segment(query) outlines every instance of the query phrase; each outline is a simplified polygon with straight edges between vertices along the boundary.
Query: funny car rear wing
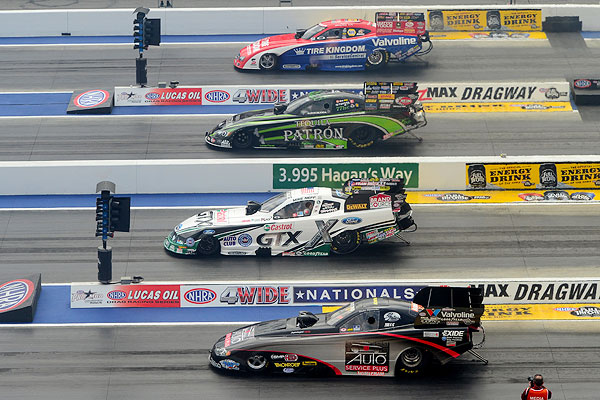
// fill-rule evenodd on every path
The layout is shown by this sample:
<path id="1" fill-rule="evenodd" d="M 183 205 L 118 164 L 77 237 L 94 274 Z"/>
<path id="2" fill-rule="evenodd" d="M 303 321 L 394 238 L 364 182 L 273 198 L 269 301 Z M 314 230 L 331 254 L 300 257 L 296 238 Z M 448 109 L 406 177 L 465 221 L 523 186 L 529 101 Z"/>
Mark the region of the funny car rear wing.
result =
<path id="1" fill-rule="evenodd" d="M 410 106 L 414 104 L 418 99 L 419 95 L 417 91 L 418 87 L 416 82 L 364 82 L 365 112 L 393 112 L 395 111 L 406 112 Z"/>
<path id="2" fill-rule="evenodd" d="M 376 12 L 376 35 L 426 35 L 426 26 L 424 13 L 412 12 Z"/>
<path id="3" fill-rule="evenodd" d="M 347 180 L 342 189 L 345 193 L 350 195 L 345 202 L 345 212 L 371 209 L 391 207 L 393 211 L 399 211 L 405 202 L 406 197 L 404 187 L 404 179 L 400 178 L 364 179 L 355 178 Z"/>
<path id="4" fill-rule="evenodd" d="M 480 326 L 480 319 L 484 312 L 483 297 L 483 293 L 481 288 L 468 287 L 425 287 L 416 294 L 411 305 L 412 310 L 417 313 L 414 325 L 418 327 L 472 326 Z"/>

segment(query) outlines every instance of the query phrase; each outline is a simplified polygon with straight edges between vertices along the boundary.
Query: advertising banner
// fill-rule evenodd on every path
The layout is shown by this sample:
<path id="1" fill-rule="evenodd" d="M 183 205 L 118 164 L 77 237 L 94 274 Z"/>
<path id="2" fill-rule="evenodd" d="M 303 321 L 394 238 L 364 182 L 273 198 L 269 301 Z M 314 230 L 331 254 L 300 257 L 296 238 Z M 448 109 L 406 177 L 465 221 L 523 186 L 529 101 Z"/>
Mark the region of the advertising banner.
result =
<path id="1" fill-rule="evenodd" d="M 113 92 L 102 89 L 94 89 L 90 90 L 78 90 L 74 91 L 70 100 L 66 113 L 69 114 L 110 114 L 113 106 Z"/>
<path id="2" fill-rule="evenodd" d="M 332 306 L 375 297 L 386 297 L 410 302 L 419 290 L 425 286 L 449 285 L 463 287 L 471 286 L 483 288 L 484 304 L 490 305 L 535 304 L 581 304 L 596 303 L 600 301 L 600 280 L 552 280 L 532 282 L 528 281 L 464 281 L 439 281 L 423 282 L 419 281 L 363 282 L 337 284 L 309 282 L 279 283 L 250 283 L 238 282 L 213 284 L 209 282 L 178 284 L 136 284 L 128 285 L 72 284 L 71 289 L 71 308 L 156 307 L 226 307 L 308 305 Z M 580 313 L 588 312 L 582 309 Z"/>
<path id="3" fill-rule="evenodd" d="M 71 287 L 71 308 L 102 308 L 135 307 L 180 307 L 180 285 L 175 284 L 169 285 L 138 284 L 130 285 L 113 284 L 109 285 L 81 285 L 73 284 Z"/>
<path id="4" fill-rule="evenodd" d="M 115 87 L 115 106 L 152 106 L 175 105 L 202 105 L 202 87 L 155 88 L 121 87 Z"/>
<path id="5" fill-rule="evenodd" d="M 480 164 L 466 164 L 467 189 L 571 189 L 600 189 L 600 162 L 576 162 L 574 163 L 502 163 Z M 559 199 L 566 196 L 561 191 L 555 190 L 550 196 Z M 565 199 L 569 199 L 568 193 Z"/>
<path id="6" fill-rule="evenodd" d="M 367 179 L 374 178 L 404 178 L 406 188 L 417 188 L 419 181 L 419 163 L 348 163 L 346 164 L 273 164 L 273 189 L 284 189 L 303 188 L 309 186 L 315 186 L 335 188 L 340 188 L 348 179 L 355 178 Z"/>
<path id="7" fill-rule="evenodd" d="M 286 103 L 290 102 L 290 88 L 279 86 L 248 87 L 208 86 L 202 88 L 204 93 L 203 100 L 203 105 L 240 105 L 263 104 L 267 104 L 271 105 L 279 102 Z"/>
<path id="8" fill-rule="evenodd" d="M 600 79 L 576 79 L 573 81 L 573 85 L 575 89 L 588 90 L 600 90 Z"/>
<path id="9" fill-rule="evenodd" d="M 570 102 L 570 90 L 568 82 L 543 83 L 478 83 L 470 84 L 456 83 L 434 84 L 418 83 L 419 100 L 422 102 L 447 102 L 451 103 L 464 102 L 546 102 L 550 101 L 565 102 Z"/>
<path id="10" fill-rule="evenodd" d="M 474 190 L 452 191 L 429 191 L 407 192 L 407 202 L 410 204 L 434 204 L 457 203 L 503 203 L 536 202 L 576 201 L 579 202 L 596 202 L 600 201 L 600 190 L 588 189 L 584 191 L 579 189 L 559 190 L 541 190 L 532 189 L 523 191 L 515 190 Z"/>
<path id="11" fill-rule="evenodd" d="M 461 10 L 427 10 L 428 17 L 429 29 L 434 32 L 439 31 L 497 31 L 501 30 L 516 31 L 541 31 L 542 27 L 542 16 L 541 9 L 515 9 L 507 10 L 489 9 L 485 10 L 477 9 L 465 9 Z"/>

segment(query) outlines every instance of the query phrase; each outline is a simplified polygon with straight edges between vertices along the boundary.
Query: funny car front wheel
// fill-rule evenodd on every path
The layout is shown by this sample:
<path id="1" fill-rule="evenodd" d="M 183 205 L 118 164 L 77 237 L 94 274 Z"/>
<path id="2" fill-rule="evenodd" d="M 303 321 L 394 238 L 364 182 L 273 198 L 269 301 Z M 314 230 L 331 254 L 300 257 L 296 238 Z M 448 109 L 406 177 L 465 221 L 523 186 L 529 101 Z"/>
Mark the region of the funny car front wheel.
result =
<path id="1" fill-rule="evenodd" d="M 374 50 L 367 58 L 366 63 L 366 67 L 370 69 L 376 69 L 381 67 L 387 63 L 389 59 L 389 56 L 387 52 L 383 50 Z"/>
<path id="2" fill-rule="evenodd" d="M 197 249 L 196 251 L 198 256 L 209 256 L 214 255 L 220 252 L 220 243 L 218 239 L 211 235 L 206 235 L 198 241 Z"/>
<path id="3" fill-rule="evenodd" d="M 268 360 L 263 354 L 257 353 L 252 353 L 246 360 L 246 364 L 249 371 L 255 373 L 259 373 L 265 370 L 268 364 Z"/>
<path id="4" fill-rule="evenodd" d="M 340 233 L 332 238 L 332 244 L 331 251 L 336 254 L 347 254 L 352 252 L 356 250 L 360 245 L 360 235 L 358 231 L 352 230 L 348 230 Z"/>
<path id="5" fill-rule="evenodd" d="M 266 70 L 274 70 L 277 66 L 277 56 L 274 54 L 267 53 L 267 54 L 262 55 L 259 61 L 259 65 L 261 69 Z"/>
<path id="6" fill-rule="evenodd" d="M 254 140 L 254 136 L 250 132 L 246 131 L 240 131 L 236 132 L 232 138 L 232 147 L 236 149 L 246 149 L 252 147 Z"/>

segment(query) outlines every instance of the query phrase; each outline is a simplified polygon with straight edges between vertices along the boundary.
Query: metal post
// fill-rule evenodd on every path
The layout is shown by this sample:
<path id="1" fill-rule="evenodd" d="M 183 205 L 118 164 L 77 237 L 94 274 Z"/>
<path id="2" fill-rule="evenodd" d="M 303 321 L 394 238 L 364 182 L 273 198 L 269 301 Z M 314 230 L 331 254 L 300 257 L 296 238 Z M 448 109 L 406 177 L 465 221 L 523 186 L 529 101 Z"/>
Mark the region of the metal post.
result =
<path id="1" fill-rule="evenodd" d="M 112 279 L 112 248 L 106 246 L 106 241 L 103 241 L 103 246 L 98 248 L 98 281 L 104 284 L 108 284 Z"/>

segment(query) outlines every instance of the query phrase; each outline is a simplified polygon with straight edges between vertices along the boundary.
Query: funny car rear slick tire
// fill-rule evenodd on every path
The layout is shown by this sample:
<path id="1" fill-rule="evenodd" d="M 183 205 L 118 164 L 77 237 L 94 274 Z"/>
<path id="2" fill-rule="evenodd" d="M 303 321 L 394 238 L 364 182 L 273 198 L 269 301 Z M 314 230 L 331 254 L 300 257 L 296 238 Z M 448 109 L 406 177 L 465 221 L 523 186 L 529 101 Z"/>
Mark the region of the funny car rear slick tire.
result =
<path id="1" fill-rule="evenodd" d="M 242 131 L 235 133 L 232 139 L 232 147 L 235 149 L 247 149 L 253 146 L 254 141 L 254 137 L 249 131 Z"/>
<path id="2" fill-rule="evenodd" d="M 423 371 L 430 360 L 429 353 L 419 347 L 409 347 L 401 352 L 397 359 L 396 368 L 396 375 L 406 375 L 417 374 Z"/>
<path id="3" fill-rule="evenodd" d="M 374 144 L 374 143 L 377 138 L 377 133 L 371 128 L 367 126 L 361 126 L 349 133 L 348 140 L 353 148 L 364 148 L 369 147 Z"/>
<path id="4" fill-rule="evenodd" d="M 247 357 L 246 361 L 246 365 L 249 371 L 253 373 L 260 373 L 265 371 L 268 364 L 268 359 L 263 354 L 259 353 L 254 353 Z"/>
<path id="5" fill-rule="evenodd" d="M 211 235 L 206 235 L 199 240 L 196 252 L 198 256 L 211 256 L 220 253 L 220 243 L 218 239 Z"/>
<path id="6" fill-rule="evenodd" d="M 277 65 L 277 56 L 274 54 L 268 53 L 261 56 L 261 57 L 259 61 L 259 67 L 263 70 L 269 71 L 272 70 L 276 69 Z"/>
<path id="7" fill-rule="evenodd" d="M 347 254 L 352 252 L 356 250 L 360 245 L 360 235 L 358 231 L 353 230 L 349 230 L 340 233 L 332 238 L 332 242 L 331 251 L 336 254 Z"/>
<path id="8" fill-rule="evenodd" d="M 366 63 L 366 67 L 370 69 L 377 69 L 383 66 L 387 63 L 389 59 L 389 55 L 386 51 L 382 50 L 374 50 L 367 58 Z"/>

